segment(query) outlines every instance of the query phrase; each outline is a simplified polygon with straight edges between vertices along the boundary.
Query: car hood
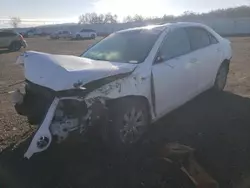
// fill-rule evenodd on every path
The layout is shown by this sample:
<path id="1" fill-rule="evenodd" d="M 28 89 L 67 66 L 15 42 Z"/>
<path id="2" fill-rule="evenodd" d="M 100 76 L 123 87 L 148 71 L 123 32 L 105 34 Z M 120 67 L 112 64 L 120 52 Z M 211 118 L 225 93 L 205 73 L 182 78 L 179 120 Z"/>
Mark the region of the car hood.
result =
<path id="1" fill-rule="evenodd" d="M 17 64 L 23 64 L 24 68 L 25 78 L 30 81 L 36 84 L 58 91 L 73 89 L 75 84 L 79 84 L 83 85 L 95 80 L 98 80 L 107 77 L 132 72 L 136 68 L 136 64 L 123 63 L 104 61 L 98 61 L 80 57 L 68 55 L 53 55 L 51 54 L 32 51 L 28 51 L 17 58 Z"/>

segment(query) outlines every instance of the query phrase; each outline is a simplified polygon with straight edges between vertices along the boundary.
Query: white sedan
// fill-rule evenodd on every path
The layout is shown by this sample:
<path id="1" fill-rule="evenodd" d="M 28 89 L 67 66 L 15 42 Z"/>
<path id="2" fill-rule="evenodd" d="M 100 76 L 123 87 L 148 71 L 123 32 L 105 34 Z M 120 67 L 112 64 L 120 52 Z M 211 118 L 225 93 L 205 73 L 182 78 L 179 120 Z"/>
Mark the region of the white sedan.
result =
<path id="1" fill-rule="evenodd" d="M 82 29 L 82 30 L 74 34 L 72 38 L 75 39 L 79 40 L 80 39 L 95 39 L 97 36 L 97 34 L 95 30 L 89 29 Z"/>
<path id="2" fill-rule="evenodd" d="M 207 26 L 195 23 L 174 23 L 170 24 L 159 25 L 136 28 L 120 31 L 112 34 L 85 51 L 80 57 L 64 55 L 55 55 L 37 52 L 27 52 L 18 58 L 17 63 L 24 64 L 26 81 L 25 93 L 18 91 L 14 92 L 13 99 L 17 112 L 28 117 L 31 122 L 40 126 L 24 156 L 28 158 L 35 153 L 43 151 L 48 148 L 53 139 L 60 143 L 73 131 L 85 135 L 95 127 L 103 138 L 115 148 L 123 149 L 131 146 L 139 140 L 150 124 L 205 91 L 212 88 L 217 91 L 222 91 L 226 83 L 231 57 L 231 49 L 230 42 L 219 35 Z"/>

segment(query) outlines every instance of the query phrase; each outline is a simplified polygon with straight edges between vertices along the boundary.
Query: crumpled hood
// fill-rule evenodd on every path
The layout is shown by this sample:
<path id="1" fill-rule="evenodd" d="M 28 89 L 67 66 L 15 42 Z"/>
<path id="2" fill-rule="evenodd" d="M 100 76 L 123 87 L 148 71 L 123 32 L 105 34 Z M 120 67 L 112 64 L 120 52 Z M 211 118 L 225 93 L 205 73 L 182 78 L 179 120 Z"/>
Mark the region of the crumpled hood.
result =
<path id="1" fill-rule="evenodd" d="M 17 64 L 24 64 L 24 68 L 25 78 L 30 81 L 36 84 L 46 87 L 50 88 L 56 91 L 66 90 L 74 88 L 74 84 L 79 83 L 83 85 L 92 81 L 111 76 L 117 75 L 119 74 L 132 72 L 136 68 L 137 64 L 121 63 L 112 62 L 104 61 L 97 61 L 85 58 L 75 56 L 65 55 L 55 55 L 44 53 L 32 51 L 28 51 L 21 55 L 17 60 Z"/>

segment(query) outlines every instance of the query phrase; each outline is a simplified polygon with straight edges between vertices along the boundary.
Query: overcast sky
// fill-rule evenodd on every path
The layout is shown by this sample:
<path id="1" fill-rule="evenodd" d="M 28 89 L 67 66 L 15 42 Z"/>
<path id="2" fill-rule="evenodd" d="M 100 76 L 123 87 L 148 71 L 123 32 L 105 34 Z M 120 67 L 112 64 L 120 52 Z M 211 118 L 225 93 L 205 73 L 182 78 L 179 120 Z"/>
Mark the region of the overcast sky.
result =
<path id="1" fill-rule="evenodd" d="M 220 8 L 225 8 L 238 6 L 243 5 L 250 5 L 250 0 L 181 0 L 0 0 L 0 27 L 7 24 L 7 21 L 4 22 L 2 21 L 11 17 L 17 16 L 24 20 L 29 21 L 37 20 L 37 23 L 44 23 L 45 21 L 64 22 L 77 22 L 79 15 L 84 13 L 91 12 L 103 13 L 110 12 L 118 15 L 119 19 L 121 19 L 127 15 L 131 15 L 138 14 L 145 16 L 161 16 L 165 14 L 172 14 L 177 15 L 181 14 L 185 11 L 204 12 Z M 29 22 L 25 23 L 28 24 Z"/>

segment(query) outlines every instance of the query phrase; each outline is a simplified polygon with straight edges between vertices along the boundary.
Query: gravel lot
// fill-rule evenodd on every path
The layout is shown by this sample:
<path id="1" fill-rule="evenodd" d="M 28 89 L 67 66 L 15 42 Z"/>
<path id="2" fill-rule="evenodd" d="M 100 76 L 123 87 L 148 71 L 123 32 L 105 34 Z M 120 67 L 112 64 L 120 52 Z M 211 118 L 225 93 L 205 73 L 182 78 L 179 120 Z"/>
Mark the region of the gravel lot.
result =
<path id="1" fill-rule="evenodd" d="M 196 149 L 196 154 L 199 161 L 219 182 L 224 187 L 231 187 L 235 184 L 238 184 L 248 177 L 250 166 L 250 136 L 250 53 L 250 38 L 246 37 L 230 38 L 233 48 L 233 56 L 226 91 L 220 96 L 208 91 L 156 123 L 157 128 L 152 131 L 146 137 L 150 142 L 158 145 L 169 141 L 178 142 L 190 145 Z M 0 155 L 0 181 L 3 173 L 6 179 L 10 179 L 14 182 L 21 182 L 32 187 L 63 187 L 62 184 L 66 187 L 79 187 L 84 185 L 88 187 L 111 187 L 107 185 L 116 185 L 113 187 L 121 187 L 121 176 L 126 176 L 126 170 L 129 175 L 130 170 L 128 165 L 122 167 L 118 161 L 119 165 L 110 170 L 105 165 L 109 165 L 114 163 L 116 157 L 112 157 L 104 151 L 99 148 L 92 148 L 88 146 L 82 146 L 80 148 L 70 146 L 65 148 L 60 147 L 41 155 L 35 157 L 29 161 L 22 161 L 22 155 L 28 142 L 24 142 L 24 144 L 13 151 L 5 148 L 21 141 L 30 136 L 34 130 L 27 122 L 25 118 L 16 115 L 11 103 L 9 92 L 19 85 L 12 85 L 23 80 L 22 68 L 13 64 L 20 52 L 12 53 L 2 50 L 0 54 L 0 148 L 4 152 Z M 95 42 L 90 40 L 84 41 L 69 41 L 59 40 L 55 41 L 44 38 L 32 38 L 27 40 L 30 50 L 61 54 L 80 55 L 82 51 Z"/>

